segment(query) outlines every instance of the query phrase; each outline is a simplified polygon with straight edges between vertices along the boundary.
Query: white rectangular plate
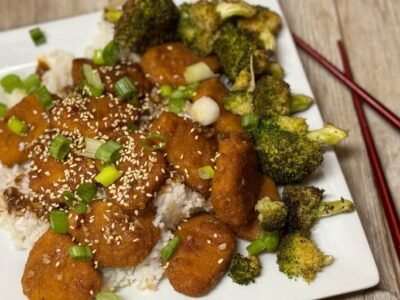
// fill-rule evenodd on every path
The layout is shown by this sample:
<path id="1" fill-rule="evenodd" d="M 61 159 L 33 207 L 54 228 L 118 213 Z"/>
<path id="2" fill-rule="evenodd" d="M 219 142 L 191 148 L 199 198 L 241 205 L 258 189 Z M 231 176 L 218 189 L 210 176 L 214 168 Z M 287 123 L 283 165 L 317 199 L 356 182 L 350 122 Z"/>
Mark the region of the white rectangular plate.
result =
<path id="1" fill-rule="evenodd" d="M 323 251 L 336 257 L 334 264 L 324 269 L 310 286 L 301 280 L 290 280 L 278 270 L 275 254 L 262 255 L 263 275 L 257 279 L 256 283 L 248 286 L 235 285 L 227 276 L 203 299 L 214 300 L 228 299 L 232 300 L 255 299 L 311 299 L 327 297 L 372 287 L 379 282 L 379 275 L 357 212 L 321 220 L 317 225 L 312 236 Z M 39 47 L 33 45 L 26 28 L 0 33 L 0 77 L 11 72 L 27 75 L 34 69 L 36 58 L 54 49 L 62 49 L 71 53 L 78 57 L 83 55 L 84 49 L 96 31 L 96 24 L 100 17 L 100 13 L 96 13 L 39 25 L 46 33 L 48 41 L 46 45 Z M 16 251 L 7 232 L 0 230 L 0 290 L 2 299 L 24 299 L 20 280 L 28 254 L 28 251 Z M 286 78 L 293 92 L 313 95 L 287 25 L 284 19 L 283 28 L 278 38 L 279 60 L 287 72 Z M 349 191 L 336 156 L 333 150 L 329 150 L 325 155 L 323 164 L 307 183 L 326 189 L 325 199 L 352 198 Z M 163 280 L 157 292 L 139 291 L 134 288 L 123 289 L 120 294 L 126 299 L 165 299 L 181 300 L 190 298 L 175 292 L 167 280 Z M 302 115 L 307 118 L 311 129 L 321 127 L 323 123 L 318 107 L 315 105 Z M 283 15 L 277 0 L 254 0 L 250 2 L 268 6 Z M 246 244 L 242 242 L 239 247 L 243 251 Z"/>

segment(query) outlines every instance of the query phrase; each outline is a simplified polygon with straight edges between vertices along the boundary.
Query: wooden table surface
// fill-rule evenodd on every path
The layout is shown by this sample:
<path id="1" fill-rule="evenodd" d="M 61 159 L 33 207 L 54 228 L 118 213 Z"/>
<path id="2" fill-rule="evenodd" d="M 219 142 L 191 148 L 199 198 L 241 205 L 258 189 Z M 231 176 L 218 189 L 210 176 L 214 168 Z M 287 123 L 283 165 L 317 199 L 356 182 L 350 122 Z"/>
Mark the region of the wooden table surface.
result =
<path id="1" fill-rule="evenodd" d="M 341 61 L 336 42 L 341 38 L 347 46 L 355 78 L 359 83 L 397 114 L 400 115 L 400 0 L 280 0 L 281 4 L 291 29 L 332 61 L 340 67 Z M 393 247 L 375 186 L 368 159 L 349 92 L 335 79 L 304 53 L 300 53 L 309 79 L 325 121 L 330 122 L 351 131 L 350 138 L 336 149 L 342 167 L 360 215 L 379 269 L 381 281 L 377 287 L 338 298 L 343 299 L 400 299 L 400 266 Z M 70 0 L 0 0 L 0 31 L 17 27 L 85 13 L 100 9 L 107 3 L 122 1 Z M 367 108 L 367 114 L 392 193 L 400 212 L 400 135 L 375 113 Z"/>

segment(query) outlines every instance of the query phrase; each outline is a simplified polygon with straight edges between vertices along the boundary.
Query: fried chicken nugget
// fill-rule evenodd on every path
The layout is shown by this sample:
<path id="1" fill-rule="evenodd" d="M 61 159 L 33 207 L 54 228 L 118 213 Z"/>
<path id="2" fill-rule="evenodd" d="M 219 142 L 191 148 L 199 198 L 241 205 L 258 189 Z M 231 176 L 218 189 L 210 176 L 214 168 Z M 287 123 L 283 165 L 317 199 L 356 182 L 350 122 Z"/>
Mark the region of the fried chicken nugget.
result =
<path id="1" fill-rule="evenodd" d="M 200 84 L 193 99 L 195 101 L 205 96 L 209 97 L 216 101 L 220 108 L 220 115 L 216 122 L 212 124 L 212 126 L 218 134 L 231 133 L 242 133 L 244 132 L 241 125 L 241 117 L 232 113 L 224 109 L 223 99 L 227 91 L 226 87 L 222 84 L 219 78 L 213 78 L 204 81 Z"/>
<path id="2" fill-rule="evenodd" d="M 83 80 L 82 72 L 82 68 L 84 64 L 88 64 L 98 71 L 105 88 L 105 91 L 109 93 L 115 94 L 114 85 L 115 82 L 124 77 L 128 77 L 137 89 L 140 97 L 151 91 L 152 85 L 148 79 L 145 76 L 139 64 L 133 63 L 122 63 L 115 66 L 101 66 L 94 64 L 91 60 L 83 58 L 73 59 L 72 70 L 73 85 L 78 86 Z"/>
<path id="3" fill-rule="evenodd" d="M 124 146 L 121 152 L 121 157 L 116 163 L 117 168 L 122 172 L 122 177 L 106 189 L 107 196 L 115 202 L 129 209 L 144 209 L 153 198 L 155 193 L 159 191 L 166 178 L 167 174 L 166 169 L 167 167 L 163 152 L 157 151 L 151 151 L 143 147 L 144 143 L 144 136 L 139 133 L 134 133 L 126 136 L 123 132 L 119 131 L 111 135 L 110 138 Z"/>
<path id="4" fill-rule="evenodd" d="M 80 242 L 91 246 L 94 251 L 94 259 L 101 267 L 113 267 L 118 268 L 133 267 L 139 264 L 147 257 L 158 240 L 160 236 L 159 229 L 153 225 L 154 215 L 150 210 L 142 210 L 137 212 L 137 214 L 129 214 L 119 205 L 111 202 L 95 201 L 90 204 L 88 213 L 78 215 L 72 211 L 69 216 L 70 234 Z"/>
<path id="5" fill-rule="evenodd" d="M 0 162 L 6 166 L 10 166 L 22 163 L 27 160 L 28 153 L 28 149 L 31 143 L 42 134 L 49 125 L 47 116 L 40 103 L 38 98 L 35 96 L 28 96 L 9 110 L 0 122 Z M 29 125 L 29 129 L 27 133 L 22 135 L 17 135 L 8 128 L 7 123 L 9 119 L 13 116 Z"/>
<path id="6" fill-rule="evenodd" d="M 149 48 L 143 55 L 141 61 L 141 65 L 146 75 L 152 83 L 156 85 L 169 84 L 176 88 L 186 84 L 186 81 L 184 77 L 184 70 L 189 66 L 199 62 L 205 62 L 214 72 L 218 72 L 220 68 L 218 61 L 215 57 L 204 57 L 204 58 L 194 55 L 183 43 L 168 43 Z"/>
<path id="7" fill-rule="evenodd" d="M 102 286 L 102 282 L 101 275 L 94 268 L 91 261 L 83 261 L 73 260 L 69 255 L 69 248 L 74 245 L 69 235 L 56 234 L 49 230 L 36 242 L 29 255 L 21 281 L 24 294 L 31 300 L 68 300 L 72 299 L 79 300 L 93 299 L 93 295 L 100 291 Z"/>
<path id="8" fill-rule="evenodd" d="M 207 214 L 197 216 L 193 217 L 186 222 L 182 222 L 176 234 L 181 237 L 181 242 L 172 258 L 167 264 L 165 274 L 174 289 L 178 292 L 189 296 L 196 297 L 207 294 L 219 281 L 227 268 L 231 258 L 235 251 L 236 243 L 234 235 L 228 227 L 211 215 Z"/>
<path id="9" fill-rule="evenodd" d="M 254 149 L 249 139 L 244 135 L 233 134 L 219 141 L 219 156 L 216 161 L 216 171 L 212 183 L 212 187 L 211 200 L 213 208 L 218 218 L 222 221 L 232 226 L 243 226 L 248 222 L 257 200 L 261 174 L 258 167 L 257 157 Z"/>
<path id="10" fill-rule="evenodd" d="M 158 119 L 153 121 L 150 132 L 159 132 L 167 138 L 167 144 L 166 148 L 167 158 L 169 162 L 184 179 L 187 184 L 195 190 L 206 195 L 209 193 L 210 181 L 199 178 L 198 169 L 205 166 L 213 165 L 212 161 L 216 153 L 217 144 L 215 138 L 207 133 L 206 128 L 202 128 L 191 121 L 180 117 L 173 113 L 163 112 Z"/>
<path id="11" fill-rule="evenodd" d="M 97 98 L 85 97 L 77 93 L 73 93 L 63 100 L 58 103 L 51 111 L 50 126 L 54 128 L 72 133 L 78 133 L 86 137 L 92 138 L 100 134 L 109 134 L 121 126 L 136 122 L 139 117 L 139 110 L 132 105 L 114 98 L 104 96 Z"/>

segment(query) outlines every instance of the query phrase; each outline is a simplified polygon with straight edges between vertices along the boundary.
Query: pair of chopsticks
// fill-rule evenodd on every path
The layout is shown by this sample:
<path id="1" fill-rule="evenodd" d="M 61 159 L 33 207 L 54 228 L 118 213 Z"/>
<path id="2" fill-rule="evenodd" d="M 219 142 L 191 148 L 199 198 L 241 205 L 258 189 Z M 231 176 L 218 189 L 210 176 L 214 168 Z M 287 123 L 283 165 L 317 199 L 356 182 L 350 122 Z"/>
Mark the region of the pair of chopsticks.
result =
<path id="1" fill-rule="evenodd" d="M 347 53 L 344 44 L 339 40 L 338 46 L 341 56 L 345 72 L 342 72 L 335 66 L 305 42 L 297 36 L 293 34 L 294 40 L 297 46 L 303 50 L 313 58 L 347 86 L 351 90 L 355 109 L 357 114 L 362 133 L 377 187 L 381 200 L 389 227 L 398 258 L 400 261 L 400 223 L 392 197 L 385 176 L 367 120 L 365 113 L 363 109 L 362 101 L 366 102 L 398 130 L 400 129 L 400 118 L 397 116 L 381 103 L 367 92 L 363 88 L 353 81 L 353 76 Z"/>

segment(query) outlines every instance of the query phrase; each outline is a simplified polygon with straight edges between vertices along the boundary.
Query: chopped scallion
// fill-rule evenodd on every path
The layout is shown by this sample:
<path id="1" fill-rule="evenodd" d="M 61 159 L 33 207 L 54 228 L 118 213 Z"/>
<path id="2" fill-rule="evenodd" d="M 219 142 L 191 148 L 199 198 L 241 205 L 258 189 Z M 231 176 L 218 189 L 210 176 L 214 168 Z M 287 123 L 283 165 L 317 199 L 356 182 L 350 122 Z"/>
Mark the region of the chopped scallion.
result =
<path id="1" fill-rule="evenodd" d="M 109 291 L 102 291 L 96 295 L 96 300 L 121 300 L 123 299 L 119 296 Z"/>
<path id="2" fill-rule="evenodd" d="M 163 149 L 167 146 L 167 140 L 165 136 L 159 133 L 151 133 L 147 135 L 146 135 L 144 139 L 144 143 L 143 147 L 147 150 L 152 151 Z"/>
<path id="3" fill-rule="evenodd" d="M 32 40 L 36 46 L 38 46 L 46 43 L 46 38 L 44 34 L 40 28 L 38 27 L 31 29 L 29 32 L 32 39 Z"/>
<path id="4" fill-rule="evenodd" d="M 114 89 L 118 98 L 122 100 L 132 101 L 132 99 L 138 99 L 137 90 L 135 86 L 128 77 L 125 76 L 119 80 L 114 84 Z"/>
<path id="5" fill-rule="evenodd" d="M 257 129 L 258 125 L 259 125 L 260 117 L 255 113 L 247 113 L 242 116 L 241 121 L 242 128 L 246 130 L 247 131 L 252 131 L 256 129 Z"/>
<path id="6" fill-rule="evenodd" d="M 202 167 L 197 170 L 197 172 L 200 178 L 205 180 L 212 179 L 214 177 L 215 173 L 214 169 L 211 166 L 207 165 L 207 166 Z"/>
<path id="7" fill-rule="evenodd" d="M 265 245 L 265 249 L 268 251 L 272 252 L 276 251 L 279 245 L 280 241 L 280 232 L 278 231 L 274 231 L 272 232 L 261 232 L 261 233 L 258 238 L 258 239 L 263 241 Z"/>
<path id="8" fill-rule="evenodd" d="M 78 214 L 82 214 L 87 212 L 87 205 L 83 202 L 82 201 L 78 202 L 76 205 L 75 204 L 72 208 L 73 211 Z"/>
<path id="9" fill-rule="evenodd" d="M 1 85 L 6 93 L 11 93 L 14 89 L 23 87 L 22 86 L 22 83 L 21 78 L 17 75 L 13 74 L 9 74 L 2 78 L 0 82 L 1 84 Z"/>
<path id="10" fill-rule="evenodd" d="M 4 116 L 6 113 L 8 109 L 7 105 L 3 103 L 0 103 L 0 118 Z"/>
<path id="11" fill-rule="evenodd" d="M 162 249 L 160 253 L 161 259 L 164 261 L 168 261 L 172 256 L 176 250 L 179 245 L 181 241 L 181 237 L 177 236 L 176 236 L 171 240 L 169 241 L 167 245 L 163 248 Z"/>
<path id="12" fill-rule="evenodd" d="M 69 248 L 69 253 L 70 257 L 76 260 L 88 260 L 92 259 L 92 252 L 90 247 L 88 246 L 82 246 L 74 245 Z"/>
<path id="13" fill-rule="evenodd" d="M 8 121 L 7 125 L 9 129 L 13 132 L 18 135 L 21 135 L 27 132 L 28 131 L 28 127 L 26 123 L 25 122 L 20 120 L 14 116 L 12 116 Z"/>
<path id="14" fill-rule="evenodd" d="M 184 72 L 184 76 L 187 83 L 191 83 L 208 79 L 216 76 L 214 73 L 207 64 L 203 62 L 200 62 L 193 65 L 186 67 L 185 71 Z"/>
<path id="15" fill-rule="evenodd" d="M 97 190 L 96 186 L 89 182 L 85 182 L 78 187 L 77 192 L 78 197 L 85 203 L 87 204 L 91 202 L 96 195 L 97 194 Z"/>
<path id="16" fill-rule="evenodd" d="M 97 97 L 101 96 L 103 94 L 104 88 L 98 71 L 93 69 L 90 65 L 84 63 L 83 68 L 83 73 L 85 77 L 89 87 L 92 96 Z"/>
<path id="17" fill-rule="evenodd" d="M 40 87 L 41 86 L 41 82 L 39 76 L 36 74 L 31 74 L 23 81 L 22 85 L 24 90 L 28 93 L 30 93 L 34 91 Z"/>
<path id="18" fill-rule="evenodd" d="M 117 161 L 119 159 L 120 155 L 120 151 L 122 147 L 119 143 L 118 143 L 111 140 L 109 141 L 108 141 L 104 144 L 100 146 L 96 152 L 95 157 L 95 158 L 100 160 L 106 163 L 113 163 Z"/>
<path id="19" fill-rule="evenodd" d="M 185 99 L 181 98 L 174 98 L 170 97 L 168 103 L 168 107 L 169 111 L 174 113 L 177 114 L 181 113 L 184 111 L 184 107 L 186 102 Z"/>
<path id="20" fill-rule="evenodd" d="M 64 199 L 65 204 L 70 208 L 72 208 L 74 204 L 75 197 L 73 193 L 70 191 L 64 191 L 62 194 L 62 195 Z"/>
<path id="21" fill-rule="evenodd" d="M 133 132 L 135 132 L 139 130 L 140 129 L 139 126 L 138 126 L 135 124 L 132 123 L 127 125 L 128 131 Z"/>
<path id="22" fill-rule="evenodd" d="M 51 156 L 57 160 L 58 160 L 62 161 L 70 151 L 71 149 L 70 145 L 72 141 L 68 138 L 62 135 L 57 135 L 53 140 L 50 146 L 49 152 Z"/>
<path id="23" fill-rule="evenodd" d="M 85 150 L 79 154 L 82 156 L 83 156 L 94 159 L 96 158 L 96 153 L 97 151 L 104 143 L 95 139 L 89 138 L 85 138 Z"/>
<path id="24" fill-rule="evenodd" d="M 108 6 L 110 7 L 106 7 L 104 13 L 104 18 L 108 21 L 112 23 L 117 23 L 122 16 L 123 15 L 123 11 L 114 7 Z"/>
<path id="25" fill-rule="evenodd" d="M 95 178 L 95 181 L 101 184 L 105 187 L 109 186 L 119 179 L 122 175 L 122 174 L 115 166 L 109 165 L 110 166 L 105 166 Z"/>
<path id="26" fill-rule="evenodd" d="M 246 247 L 247 251 L 248 251 L 249 255 L 256 255 L 260 253 L 266 249 L 266 245 L 265 244 L 262 240 L 256 239 L 250 244 Z"/>
<path id="27" fill-rule="evenodd" d="M 102 65 L 104 64 L 103 51 L 104 50 L 96 49 L 93 54 L 92 60 L 93 62 L 94 63 L 98 65 Z"/>
<path id="28" fill-rule="evenodd" d="M 41 104 L 43 108 L 47 111 L 51 109 L 54 106 L 53 99 L 50 93 L 45 86 L 43 86 L 35 90 L 34 94 L 38 97 Z"/>
<path id="29" fill-rule="evenodd" d="M 103 51 L 103 57 L 105 65 L 111 66 L 115 66 L 118 63 L 119 59 L 119 47 L 117 42 L 115 41 L 110 41 L 106 46 Z"/>
<path id="30" fill-rule="evenodd" d="M 69 226 L 68 223 L 68 218 L 66 212 L 54 210 L 50 212 L 50 227 L 53 232 L 61 234 L 65 234 L 68 233 Z"/>
<path id="31" fill-rule="evenodd" d="M 171 96 L 171 95 L 173 91 L 173 90 L 172 86 L 168 85 L 162 85 L 160 88 L 160 93 L 161 97 L 167 98 L 167 97 Z"/>

